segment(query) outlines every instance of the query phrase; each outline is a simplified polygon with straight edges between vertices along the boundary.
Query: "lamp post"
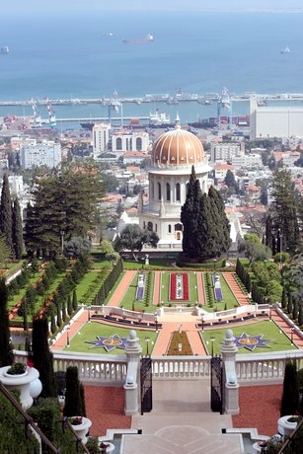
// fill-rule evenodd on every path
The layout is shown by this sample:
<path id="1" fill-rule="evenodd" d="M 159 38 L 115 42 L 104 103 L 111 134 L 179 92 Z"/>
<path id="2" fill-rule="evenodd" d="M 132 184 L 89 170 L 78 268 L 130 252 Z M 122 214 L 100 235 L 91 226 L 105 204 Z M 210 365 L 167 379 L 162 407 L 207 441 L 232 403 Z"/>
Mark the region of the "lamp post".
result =
<path id="1" fill-rule="evenodd" d="M 91 320 L 91 315 L 90 311 L 91 309 L 91 305 L 89 305 L 87 306 L 88 314 L 88 320 L 89 324 Z"/>
<path id="2" fill-rule="evenodd" d="M 149 345 L 150 339 L 149 337 L 145 337 L 146 347 L 146 356 L 149 356 Z"/>
<path id="3" fill-rule="evenodd" d="M 63 231 L 60 231 L 61 239 L 61 251 L 63 254 L 64 246 L 64 239 L 65 231 L 61 230 Z"/>
<path id="4" fill-rule="evenodd" d="M 214 356 L 214 345 L 215 337 L 212 337 L 210 338 L 211 342 L 211 356 Z"/>
<path id="5" fill-rule="evenodd" d="M 155 319 L 155 324 L 156 332 L 158 332 L 158 316 L 157 311 L 154 315 Z"/>
<path id="6" fill-rule="evenodd" d="M 67 339 L 67 347 L 71 346 L 70 345 L 69 333 L 70 329 L 70 325 L 69 323 L 66 327 Z"/>
<path id="7" fill-rule="evenodd" d="M 202 333 L 204 330 L 204 324 L 205 320 L 204 322 L 204 317 L 203 315 L 201 319 L 202 327 Z"/>

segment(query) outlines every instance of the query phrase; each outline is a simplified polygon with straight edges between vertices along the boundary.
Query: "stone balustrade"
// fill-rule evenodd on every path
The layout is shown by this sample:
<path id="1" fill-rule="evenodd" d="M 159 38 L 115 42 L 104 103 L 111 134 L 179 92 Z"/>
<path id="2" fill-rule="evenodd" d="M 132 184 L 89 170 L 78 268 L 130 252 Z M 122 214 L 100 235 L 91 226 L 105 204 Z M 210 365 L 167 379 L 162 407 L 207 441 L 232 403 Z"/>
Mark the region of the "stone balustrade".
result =
<path id="1" fill-rule="evenodd" d="M 54 367 L 55 371 L 65 371 L 69 365 L 78 367 L 80 380 L 84 383 L 91 384 L 94 382 L 117 385 L 123 385 L 126 379 L 127 363 L 126 356 L 122 356 L 95 354 L 86 354 L 70 352 L 61 352 L 53 351 Z M 247 386 L 263 383 L 282 383 L 284 376 L 285 364 L 290 358 L 296 360 L 298 370 L 303 367 L 303 350 L 288 350 L 290 351 L 263 353 L 237 354 L 235 368 L 238 382 Z M 152 366 L 153 378 L 157 380 L 168 379 L 210 379 L 210 356 L 152 356 L 153 362 Z M 26 363 L 27 359 L 27 352 L 21 351 L 15 351 L 15 361 Z"/>

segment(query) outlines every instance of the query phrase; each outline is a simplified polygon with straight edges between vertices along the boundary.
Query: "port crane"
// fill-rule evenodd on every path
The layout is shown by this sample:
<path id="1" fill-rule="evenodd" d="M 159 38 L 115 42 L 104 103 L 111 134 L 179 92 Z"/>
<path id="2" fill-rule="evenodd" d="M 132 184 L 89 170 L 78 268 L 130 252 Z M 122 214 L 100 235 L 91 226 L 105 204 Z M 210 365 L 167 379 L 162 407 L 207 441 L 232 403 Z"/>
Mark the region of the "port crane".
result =
<path id="1" fill-rule="evenodd" d="M 31 99 L 32 111 L 33 109 L 34 117 L 34 121 L 36 126 L 41 126 L 42 122 L 41 116 L 39 110 L 37 106 L 37 102 L 33 99 Z"/>
<path id="2" fill-rule="evenodd" d="M 121 117 L 121 127 L 123 127 L 123 103 L 119 100 L 118 95 L 118 94 L 115 90 L 113 94 L 113 95 L 107 103 L 108 109 L 108 118 L 110 124 L 112 115 L 111 114 L 113 109 L 115 112 L 119 112 L 120 109 Z"/>
<path id="3" fill-rule="evenodd" d="M 218 123 L 220 126 L 221 110 L 223 109 L 228 111 L 229 123 L 232 124 L 232 101 L 231 101 L 228 88 L 224 87 L 223 87 L 217 103 L 217 111 Z"/>
<path id="4" fill-rule="evenodd" d="M 54 109 L 53 109 L 50 101 L 48 97 L 46 95 L 45 100 L 48 112 L 49 118 L 49 123 L 51 127 L 55 127 L 56 125 L 56 118 Z"/>

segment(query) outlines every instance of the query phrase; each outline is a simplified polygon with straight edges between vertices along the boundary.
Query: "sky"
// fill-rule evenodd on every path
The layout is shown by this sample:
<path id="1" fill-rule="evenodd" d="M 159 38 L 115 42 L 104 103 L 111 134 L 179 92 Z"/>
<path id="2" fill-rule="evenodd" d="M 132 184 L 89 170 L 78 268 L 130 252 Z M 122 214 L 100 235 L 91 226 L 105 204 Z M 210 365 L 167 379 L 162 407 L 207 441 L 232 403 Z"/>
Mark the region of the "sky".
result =
<path id="1" fill-rule="evenodd" d="M 303 11 L 303 0 L 204 0 L 110 0 L 14 0 L 13 2 L 5 1 L 1 6 L 1 14 L 6 13 L 52 12 L 58 12 L 66 10 L 138 10 L 186 10 L 195 11 L 211 10 L 224 11 L 253 9 L 262 10 L 289 10 L 295 8 L 299 9 Z"/>

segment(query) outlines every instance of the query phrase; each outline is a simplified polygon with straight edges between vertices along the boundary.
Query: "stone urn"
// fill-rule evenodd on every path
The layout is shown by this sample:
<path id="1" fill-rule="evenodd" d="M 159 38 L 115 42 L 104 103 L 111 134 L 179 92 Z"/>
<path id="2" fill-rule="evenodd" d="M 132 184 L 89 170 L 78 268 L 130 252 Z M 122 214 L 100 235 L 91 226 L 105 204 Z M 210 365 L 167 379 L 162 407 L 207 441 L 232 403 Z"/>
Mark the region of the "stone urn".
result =
<path id="1" fill-rule="evenodd" d="M 2 383 L 9 391 L 15 389 L 19 390 L 20 394 L 20 403 L 23 409 L 26 410 L 32 406 L 34 397 L 37 397 L 36 393 L 33 393 L 33 382 L 38 383 L 35 381 L 39 379 L 39 371 L 32 367 L 24 366 L 24 371 L 20 371 L 17 373 L 11 374 L 8 372 L 11 368 L 11 366 L 5 366 L 0 368 L 0 380 Z"/>
<path id="2" fill-rule="evenodd" d="M 69 417 L 68 419 L 73 429 L 76 433 L 78 438 L 80 438 L 82 443 L 85 444 L 87 443 L 87 435 L 92 424 L 92 422 L 89 418 L 81 416 L 72 416 L 74 417 Z"/>
<path id="3" fill-rule="evenodd" d="M 278 427 L 278 433 L 282 435 L 283 439 L 286 436 L 290 436 L 296 427 L 298 422 L 300 421 L 300 417 L 296 415 L 287 415 L 279 418 L 277 423 Z"/>

